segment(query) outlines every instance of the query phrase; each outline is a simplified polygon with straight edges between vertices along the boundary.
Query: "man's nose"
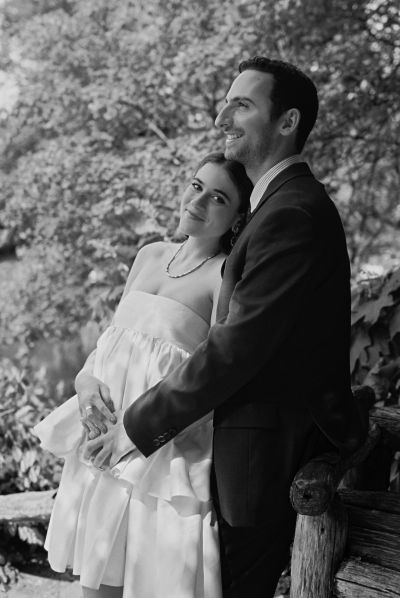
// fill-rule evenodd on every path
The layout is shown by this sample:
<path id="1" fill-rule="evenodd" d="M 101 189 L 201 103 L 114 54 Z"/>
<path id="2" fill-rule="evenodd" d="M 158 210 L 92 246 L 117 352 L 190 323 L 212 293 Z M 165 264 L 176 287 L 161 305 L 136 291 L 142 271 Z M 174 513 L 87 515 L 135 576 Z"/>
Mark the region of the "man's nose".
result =
<path id="1" fill-rule="evenodd" d="M 231 119 L 229 106 L 227 103 L 219 112 L 215 120 L 215 126 L 218 128 L 225 128 L 230 123 Z"/>

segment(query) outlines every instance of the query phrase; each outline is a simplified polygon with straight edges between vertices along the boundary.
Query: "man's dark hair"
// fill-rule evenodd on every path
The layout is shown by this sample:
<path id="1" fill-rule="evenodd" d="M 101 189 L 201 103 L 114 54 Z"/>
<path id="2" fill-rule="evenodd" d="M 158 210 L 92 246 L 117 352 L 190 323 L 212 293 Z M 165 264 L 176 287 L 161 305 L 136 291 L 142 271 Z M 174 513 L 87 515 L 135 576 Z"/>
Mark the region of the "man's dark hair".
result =
<path id="1" fill-rule="evenodd" d="M 271 74 L 274 78 L 274 84 L 271 94 L 272 110 L 271 117 L 274 121 L 286 111 L 292 108 L 297 108 L 301 114 L 296 137 L 296 147 L 297 151 L 301 151 L 316 121 L 318 110 L 318 97 L 316 88 L 312 80 L 298 68 L 292 64 L 277 60 L 270 59 L 262 56 L 255 56 L 255 57 L 242 61 L 239 66 L 239 72 L 241 73 L 246 70 L 255 70 Z"/>

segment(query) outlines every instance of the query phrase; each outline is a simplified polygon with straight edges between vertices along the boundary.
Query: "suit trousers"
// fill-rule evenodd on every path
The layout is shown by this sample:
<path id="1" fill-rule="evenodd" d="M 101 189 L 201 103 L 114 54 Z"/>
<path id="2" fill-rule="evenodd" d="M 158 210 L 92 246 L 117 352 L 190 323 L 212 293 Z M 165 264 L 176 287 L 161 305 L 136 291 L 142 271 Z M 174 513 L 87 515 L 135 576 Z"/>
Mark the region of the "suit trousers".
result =
<path id="1" fill-rule="evenodd" d="M 290 546 L 293 541 L 297 515 L 290 502 L 290 485 L 299 468 L 315 456 L 336 450 L 311 420 L 299 433 L 299 439 L 292 449 L 299 455 L 298 462 L 294 464 L 291 472 L 287 471 L 287 487 L 276 505 L 268 512 L 263 514 L 262 521 L 253 526 L 232 526 L 222 517 L 218 494 L 215 469 L 211 467 L 211 492 L 219 527 L 220 551 L 223 598 L 273 598 L 281 574 L 289 562 L 290 556 Z M 289 432 L 282 430 L 281 435 L 285 439 L 285 444 L 289 447 L 289 436 L 296 436 L 292 427 Z M 300 424 L 301 418 L 299 414 L 292 419 Z M 286 422 L 288 421 L 288 412 L 284 411 Z"/>
<path id="2" fill-rule="evenodd" d="M 284 505 L 279 505 L 279 512 L 271 513 L 269 524 L 247 527 L 234 527 L 227 523 L 223 518 L 220 511 L 216 489 L 215 475 L 212 469 L 211 478 L 211 487 L 219 528 L 221 568 L 223 592 L 223 598 L 273 598 L 280 576 L 290 560 L 290 547 L 294 534 L 296 519 L 296 514 L 289 501 Z"/>

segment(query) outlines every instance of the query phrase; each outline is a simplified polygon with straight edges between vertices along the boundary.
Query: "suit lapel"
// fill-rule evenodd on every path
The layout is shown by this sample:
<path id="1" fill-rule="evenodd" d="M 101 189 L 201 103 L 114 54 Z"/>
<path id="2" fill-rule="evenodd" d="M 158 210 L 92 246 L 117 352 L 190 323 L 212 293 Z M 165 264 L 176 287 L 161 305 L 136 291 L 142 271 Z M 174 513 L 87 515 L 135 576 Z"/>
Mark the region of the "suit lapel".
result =
<path id="1" fill-rule="evenodd" d="M 309 176 L 314 177 L 308 165 L 304 162 L 298 162 L 286 168 L 274 178 L 272 182 L 268 186 L 263 196 L 254 211 L 250 213 L 249 221 L 258 212 L 262 205 L 286 183 L 291 180 L 298 177 Z"/>

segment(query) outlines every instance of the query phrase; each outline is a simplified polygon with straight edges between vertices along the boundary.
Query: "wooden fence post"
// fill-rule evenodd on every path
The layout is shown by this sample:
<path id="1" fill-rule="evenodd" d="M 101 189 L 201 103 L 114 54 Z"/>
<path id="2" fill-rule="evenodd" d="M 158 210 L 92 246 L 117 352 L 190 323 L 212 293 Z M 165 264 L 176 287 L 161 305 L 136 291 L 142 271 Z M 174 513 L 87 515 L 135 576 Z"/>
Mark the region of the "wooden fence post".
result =
<path id="1" fill-rule="evenodd" d="M 347 512 L 337 494 L 326 512 L 319 516 L 298 515 L 292 554 L 291 571 L 291 587 L 290 598 L 331 598 L 334 576 L 337 569 L 343 557 L 347 536 Z"/>

